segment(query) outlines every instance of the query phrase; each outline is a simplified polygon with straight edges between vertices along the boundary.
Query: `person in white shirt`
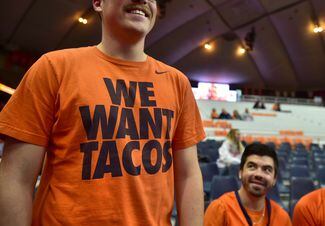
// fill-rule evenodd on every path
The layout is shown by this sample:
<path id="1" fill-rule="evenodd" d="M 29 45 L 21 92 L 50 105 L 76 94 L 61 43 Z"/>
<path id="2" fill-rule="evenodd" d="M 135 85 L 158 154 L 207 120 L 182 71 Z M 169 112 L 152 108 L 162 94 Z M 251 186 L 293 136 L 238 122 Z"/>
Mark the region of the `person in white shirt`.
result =
<path id="1" fill-rule="evenodd" d="M 231 165 L 236 164 L 234 165 L 239 165 L 241 160 L 241 156 L 244 150 L 244 147 L 240 140 L 240 133 L 238 129 L 231 129 L 227 135 L 226 139 L 221 146 L 218 151 L 219 151 L 219 157 L 217 160 L 217 164 L 220 170 L 221 174 L 221 175 L 226 173 L 228 167 Z"/>

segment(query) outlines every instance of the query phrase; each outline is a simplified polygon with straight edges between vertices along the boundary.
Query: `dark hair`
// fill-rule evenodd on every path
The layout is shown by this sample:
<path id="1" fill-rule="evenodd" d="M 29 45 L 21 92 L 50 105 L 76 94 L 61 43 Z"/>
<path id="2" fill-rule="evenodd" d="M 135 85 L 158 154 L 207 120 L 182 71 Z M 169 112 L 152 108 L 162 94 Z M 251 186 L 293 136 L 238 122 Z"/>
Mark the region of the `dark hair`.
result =
<path id="1" fill-rule="evenodd" d="M 173 0 L 155 0 L 157 1 L 157 5 L 159 9 L 160 14 L 159 17 L 159 18 L 163 18 L 165 16 L 166 12 L 166 4 L 172 1 Z"/>
<path id="2" fill-rule="evenodd" d="M 275 176 L 277 176 L 278 168 L 278 160 L 277 155 L 274 149 L 264 144 L 258 143 L 255 143 L 248 145 L 245 149 L 242 156 L 240 166 L 240 170 L 242 170 L 245 164 L 247 159 L 250 155 L 267 156 L 271 157 L 273 160 L 274 164 Z"/>

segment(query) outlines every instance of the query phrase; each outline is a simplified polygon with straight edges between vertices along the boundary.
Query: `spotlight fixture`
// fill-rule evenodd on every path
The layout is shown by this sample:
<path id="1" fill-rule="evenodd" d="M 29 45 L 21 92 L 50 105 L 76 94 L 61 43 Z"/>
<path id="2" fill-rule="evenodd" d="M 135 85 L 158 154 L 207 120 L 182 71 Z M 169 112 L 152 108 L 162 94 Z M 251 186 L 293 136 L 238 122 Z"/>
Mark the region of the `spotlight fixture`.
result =
<path id="1" fill-rule="evenodd" d="M 315 25 L 313 31 L 315 32 L 313 33 L 318 33 L 323 32 L 324 29 L 322 29 L 324 28 L 318 25 Z"/>
<path id="2" fill-rule="evenodd" d="M 238 47 L 237 54 L 237 55 L 241 56 L 245 54 L 246 53 L 246 49 L 242 47 Z"/>
<path id="3" fill-rule="evenodd" d="M 81 17 L 77 20 L 81 23 L 86 24 L 87 24 L 88 21 L 86 21 L 88 20 Z"/>
<path id="4" fill-rule="evenodd" d="M 247 48 L 244 48 L 248 51 L 253 51 L 255 40 L 256 36 L 255 27 L 253 27 L 252 26 L 251 31 L 248 32 L 245 37 L 245 47 Z"/>
<path id="5" fill-rule="evenodd" d="M 204 48 L 207 50 L 212 50 L 212 45 L 210 43 L 206 43 L 205 45 L 204 43 Z"/>

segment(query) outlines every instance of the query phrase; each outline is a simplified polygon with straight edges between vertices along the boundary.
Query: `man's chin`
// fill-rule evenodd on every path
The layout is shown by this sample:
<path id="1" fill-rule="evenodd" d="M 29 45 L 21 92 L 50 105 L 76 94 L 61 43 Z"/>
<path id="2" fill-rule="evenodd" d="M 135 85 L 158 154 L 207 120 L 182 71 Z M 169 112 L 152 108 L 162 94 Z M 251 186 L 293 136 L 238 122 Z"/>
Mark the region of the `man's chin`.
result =
<path id="1" fill-rule="evenodd" d="M 250 194 L 255 197 L 258 198 L 265 196 L 265 193 L 264 192 L 254 191 L 250 191 Z"/>
<path id="2" fill-rule="evenodd" d="M 261 186 L 251 186 L 249 190 L 249 193 L 254 196 L 257 197 L 261 197 L 265 195 L 266 193 L 266 192 L 265 188 L 259 187 Z"/>

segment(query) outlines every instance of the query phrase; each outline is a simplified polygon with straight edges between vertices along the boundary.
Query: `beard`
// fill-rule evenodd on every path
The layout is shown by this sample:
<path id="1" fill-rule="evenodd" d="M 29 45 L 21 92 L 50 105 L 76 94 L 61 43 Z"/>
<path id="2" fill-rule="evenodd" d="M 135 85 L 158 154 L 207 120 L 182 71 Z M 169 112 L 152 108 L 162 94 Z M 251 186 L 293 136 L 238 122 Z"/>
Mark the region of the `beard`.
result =
<path id="1" fill-rule="evenodd" d="M 248 193 L 255 197 L 260 197 L 265 196 L 270 187 L 270 186 L 266 180 L 262 178 L 257 178 L 253 176 L 250 176 L 242 181 L 243 185 L 243 186 Z"/>

